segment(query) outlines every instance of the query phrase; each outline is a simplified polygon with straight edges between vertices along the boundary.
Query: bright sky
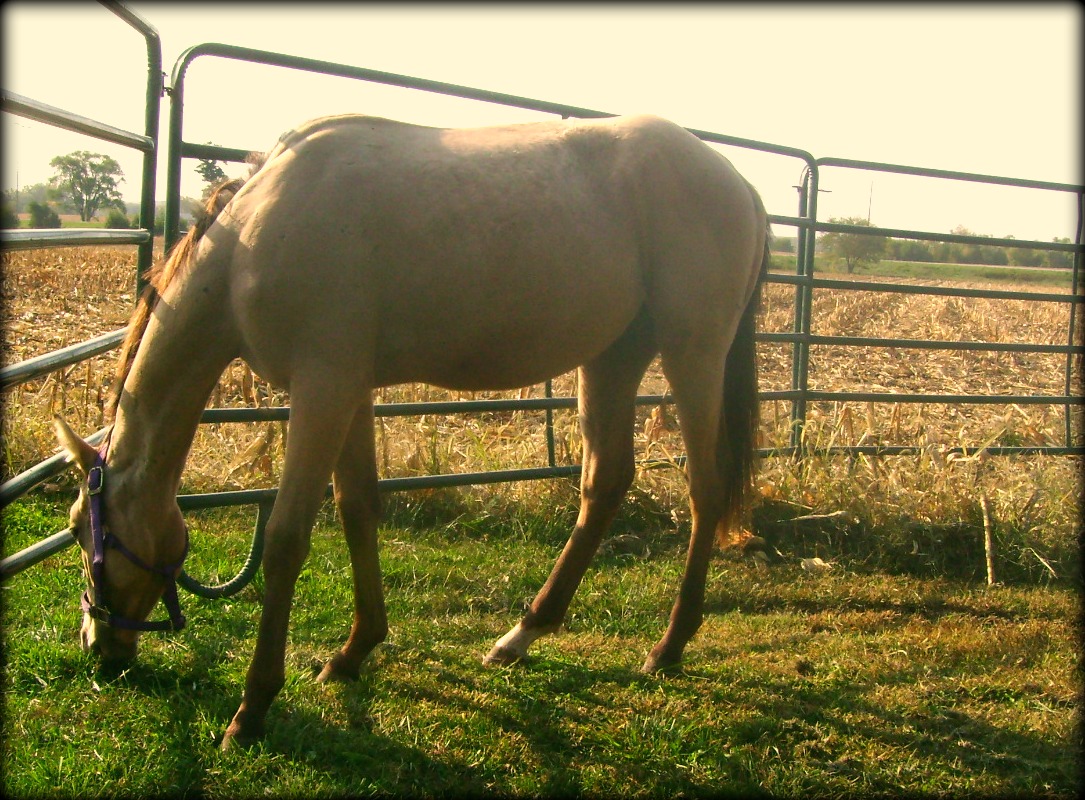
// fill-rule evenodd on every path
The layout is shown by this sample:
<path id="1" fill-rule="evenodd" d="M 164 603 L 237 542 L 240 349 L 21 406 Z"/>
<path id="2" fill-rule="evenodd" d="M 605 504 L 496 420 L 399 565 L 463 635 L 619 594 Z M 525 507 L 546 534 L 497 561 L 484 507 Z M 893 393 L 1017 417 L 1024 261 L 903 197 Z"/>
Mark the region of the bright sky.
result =
<path id="1" fill-rule="evenodd" d="M 214 40 L 620 113 L 652 112 L 692 127 L 800 148 L 813 154 L 1081 184 L 1082 8 L 1078 3 L 967 4 L 847 4 L 485 5 L 264 3 L 260 4 L 132 2 L 128 5 L 159 31 L 167 74 L 185 47 Z M 269 149 L 281 132 L 317 115 L 357 111 L 443 127 L 525 121 L 541 116 L 513 109 L 212 58 L 194 61 L 186 79 L 185 140 L 254 149 Z M 3 4 L 3 88 L 141 133 L 146 57 L 142 39 L 100 5 L 11 2 Z M 1075 234 L 1077 211 L 1074 195 L 972 185 L 837 169 L 823 169 L 818 217 L 860 216 L 886 227 L 948 231 L 959 225 L 980 233 L 1046 240 Z M 84 148 L 119 159 L 128 178 L 121 188 L 130 200 L 138 197 L 139 159 L 110 144 L 59 132 L 5 112 L 3 119 L 3 188 L 48 180 L 51 157 Z M 795 215 L 800 160 L 723 147 L 723 151 L 760 191 L 772 213 Z M 182 193 L 197 197 L 203 185 L 188 160 Z M 164 170 L 157 191 L 164 197 Z"/>

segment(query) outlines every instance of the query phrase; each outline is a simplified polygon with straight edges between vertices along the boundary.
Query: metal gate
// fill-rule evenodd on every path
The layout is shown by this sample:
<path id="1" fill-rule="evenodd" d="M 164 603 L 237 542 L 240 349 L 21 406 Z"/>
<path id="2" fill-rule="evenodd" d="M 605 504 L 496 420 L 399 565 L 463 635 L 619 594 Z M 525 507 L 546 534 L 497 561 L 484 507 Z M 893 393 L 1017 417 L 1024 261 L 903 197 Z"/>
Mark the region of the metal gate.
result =
<path id="1" fill-rule="evenodd" d="M 2 241 L 4 250 L 15 250 L 86 245 L 134 245 L 138 247 L 137 268 L 140 275 L 152 265 L 160 109 L 164 86 L 161 43 L 157 31 L 136 14 L 117 2 L 101 2 L 105 7 L 145 40 L 147 52 L 147 69 L 144 130 L 142 134 L 122 129 L 3 90 L 1 95 L 3 111 L 138 151 L 143 154 L 140 199 L 139 228 L 130 230 L 110 229 L 36 229 L 2 230 Z M 0 392 L 81 362 L 119 346 L 127 330 L 123 328 L 74 345 L 0 369 Z M 4 507 L 67 468 L 66 455 L 58 454 L 0 484 L 0 509 Z M 3 560 L 0 577 L 6 578 L 75 542 L 67 529 Z M 88 436 L 88 441 L 96 445 L 103 441 L 107 428 Z"/>
<path id="2" fill-rule="evenodd" d="M 794 287 L 794 316 L 792 332 L 758 334 L 758 342 L 789 344 L 792 355 L 791 385 L 788 390 L 761 392 L 762 401 L 782 401 L 791 404 L 790 444 L 761 452 L 765 456 L 801 456 L 808 451 L 803 435 L 809 403 L 820 401 L 889 403 L 1046 404 L 1065 408 L 1065 436 L 1058 446 L 988 446 L 992 455 L 1034 454 L 1085 456 L 1085 444 L 1071 421 L 1083 403 L 1081 388 L 1073 386 L 1074 362 L 1085 354 L 1085 348 L 1073 342 L 1081 302 L 1082 229 L 1085 218 L 1085 186 L 1016 179 L 835 158 L 816 158 L 804 150 L 700 130 L 691 131 L 707 142 L 796 159 L 802 163 L 797 216 L 769 215 L 773 224 L 797 229 L 796 271 L 792 274 L 769 272 L 766 281 Z M 198 57 L 235 60 L 451 96 L 571 118 L 606 117 L 606 112 L 346 65 L 221 44 L 201 44 L 186 50 L 177 61 L 169 87 L 162 85 L 160 49 L 155 31 L 117 3 L 102 3 L 148 38 L 147 132 L 141 137 L 4 92 L 3 110 L 141 149 L 145 153 L 141 219 L 139 231 L 5 231 L 4 247 L 16 248 L 97 243 L 140 245 L 140 271 L 151 262 L 155 161 L 159 104 L 163 92 L 170 95 L 167 162 L 165 244 L 168 249 L 179 239 L 181 166 L 185 158 L 243 162 L 250 149 L 191 143 L 184 140 L 185 75 Z M 820 168 L 835 167 L 1072 194 L 1077 199 L 1078 219 L 1075 243 L 1065 244 L 844 225 L 817 221 L 817 198 Z M 1073 253 L 1070 294 L 939 287 L 818 277 L 814 269 L 815 234 L 831 231 L 912 239 L 1023 248 Z M 1068 304 L 1070 313 L 1066 345 L 922 340 L 820 335 L 812 329 L 811 312 L 816 292 L 887 292 Z M 1066 357 L 1062 395 L 981 395 L 819 391 L 809 389 L 810 349 L 823 346 L 934 349 L 1057 354 Z M 556 464 L 552 412 L 576 407 L 576 397 L 553 397 L 549 381 L 543 398 L 376 404 L 378 416 L 473 413 L 516 410 L 546 412 L 547 465 L 496 471 L 381 479 L 383 492 L 578 475 L 580 466 Z M 182 585 L 204 596 L 221 596 L 238 591 L 258 568 L 261 536 L 276 489 L 189 494 L 177 498 L 183 511 L 245 504 L 258 506 L 252 553 L 238 577 L 220 587 L 203 587 L 186 577 Z M 2 370 L 4 389 L 118 346 L 124 329 Z M 55 456 L 0 486 L 0 504 L 7 504 L 66 467 L 62 456 Z M 0 573 L 4 578 L 53 554 L 74 541 L 68 531 L 62 531 L 3 561 Z M 288 420 L 289 408 L 280 408 L 208 409 L 201 420 L 206 423 Z M 821 448 L 820 453 L 881 456 L 918 453 L 919 446 L 848 445 Z M 669 403 L 665 395 L 638 396 L 641 406 Z M 980 446 L 947 450 L 968 454 Z M 105 431 L 98 431 L 90 441 L 100 441 Z"/>

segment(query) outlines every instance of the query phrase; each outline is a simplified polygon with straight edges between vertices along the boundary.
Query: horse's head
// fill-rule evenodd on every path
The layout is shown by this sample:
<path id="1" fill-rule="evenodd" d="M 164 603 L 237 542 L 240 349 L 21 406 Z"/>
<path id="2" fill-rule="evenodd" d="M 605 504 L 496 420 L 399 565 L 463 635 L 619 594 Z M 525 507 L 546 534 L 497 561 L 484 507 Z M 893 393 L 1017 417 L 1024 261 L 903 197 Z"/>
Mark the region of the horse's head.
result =
<path id="1" fill-rule="evenodd" d="M 58 439 L 86 480 L 70 513 L 72 532 L 79 543 L 88 587 L 83 596 L 82 648 L 109 662 L 128 661 L 136 656 L 141 631 L 179 629 L 184 623 L 177 600 L 175 581 L 187 550 L 187 532 L 176 503 L 154 505 L 121 475 L 108 468 L 103 454 L 74 433 L 59 416 L 54 420 Z M 171 619 L 152 623 L 146 621 L 158 600 L 164 597 Z"/>

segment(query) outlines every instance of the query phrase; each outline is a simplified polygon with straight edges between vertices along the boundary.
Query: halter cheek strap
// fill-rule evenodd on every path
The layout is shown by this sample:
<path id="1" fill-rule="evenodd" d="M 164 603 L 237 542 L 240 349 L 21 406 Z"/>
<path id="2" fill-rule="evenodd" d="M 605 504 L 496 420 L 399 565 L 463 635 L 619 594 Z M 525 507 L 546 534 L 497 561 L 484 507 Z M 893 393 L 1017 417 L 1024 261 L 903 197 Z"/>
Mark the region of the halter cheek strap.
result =
<path id="1" fill-rule="evenodd" d="M 104 479 L 104 455 L 99 451 L 94 465 L 87 474 L 87 489 L 89 501 L 89 521 L 92 539 L 91 577 L 92 581 L 91 589 L 83 593 L 81 603 L 82 610 L 97 621 L 118 629 L 144 631 L 181 630 L 187 622 L 180 608 L 177 592 L 176 573 L 184 562 L 189 546 L 188 530 L 186 526 L 184 552 L 177 562 L 161 567 L 155 567 L 147 564 L 132 552 L 111 533 L 105 532 L 103 521 L 102 494 Z M 133 564 L 147 572 L 163 576 L 165 580 L 163 599 L 169 615 L 169 620 L 151 621 L 134 620 L 113 614 L 105 605 L 101 595 L 103 583 L 105 550 L 108 546 L 115 549 Z"/>

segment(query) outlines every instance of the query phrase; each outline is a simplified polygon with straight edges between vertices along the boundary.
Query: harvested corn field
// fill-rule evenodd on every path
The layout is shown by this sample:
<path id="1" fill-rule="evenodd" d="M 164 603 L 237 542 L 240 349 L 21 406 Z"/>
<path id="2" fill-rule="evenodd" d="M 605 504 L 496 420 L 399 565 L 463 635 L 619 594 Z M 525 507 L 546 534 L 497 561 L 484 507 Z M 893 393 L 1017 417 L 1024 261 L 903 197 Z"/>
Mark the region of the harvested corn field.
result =
<path id="1" fill-rule="evenodd" d="M 961 458 L 953 447 L 1064 445 L 1069 414 L 1074 444 L 1080 444 L 1080 408 L 1012 403 L 984 405 L 846 402 L 812 402 L 807 411 L 805 442 L 815 449 L 843 445 L 901 445 L 921 448 L 917 456 L 765 459 L 761 470 L 762 522 L 826 509 L 873 526 L 940 525 L 979 519 L 981 500 L 987 498 L 996 515 L 1041 537 L 1071 537 L 1081 505 L 1076 460 L 1062 457 Z M 134 300 L 134 249 L 86 247 L 4 254 L 5 365 L 124 326 Z M 828 345 L 811 347 L 809 386 L 811 390 L 941 394 L 1063 395 L 1067 389 L 1067 361 L 1064 355 Z M 1069 304 L 872 292 L 818 290 L 812 309 L 812 331 L 818 335 L 1067 344 Z M 382 477 L 540 466 L 548 460 L 543 412 L 518 412 L 383 418 L 378 423 L 377 451 Z M 4 401 L 5 480 L 53 452 L 49 415 L 60 412 L 85 435 L 105 424 L 104 409 L 114 373 L 110 354 L 7 391 Z M 277 485 L 288 422 L 201 425 L 183 478 L 183 492 L 272 487 Z M 682 523 L 686 517 L 683 479 L 665 463 L 682 453 L 678 427 L 669 407 L 640 407 L 635 434 L 638 456 L 664 464 L 641 470 L 633 495 L 640 505 Z M 239 360 L 227 369 L 209 401 L 210 406 L 261 407 L 288 405 L 288 397 L 259 379 Z M 758 331 L 788 332 L 794 324 L 794 288 L 770 283 L 765 288 Z M 792 370 L 791 344 L 760 343 L 761 392 L 790 389 Z M 791 433 L 790 403 L 771 399 L 762 404 L 762 447 L 786 447 Z M 556 463 L 579 463 L 580 447 L 575 411 L 554 411 Z M 459 399 L 467 396 L 419 384 L 380 389 L 377 403 Z M 537 485 L 523 483 L 459 491 L 459 497 L 497 492 L 510 501 L 525 502 L 541 493 Z M 666 382 L 654 364 L 641 387 L 644 394 L 665 394 Z M 555 395 L 575 395 L 575 374 L 553 380 Z M 1076 356 L 1070 378 L 1071 392 L 1081 391 L 1081 358 Z M 1031 566 L 1042 572 L 1055 571 L 1038 552 Z M 511 397 L 517 393 L 472 393 L 473 398 Z M 519 396 L 542 395 L 542 387 L 524 387 Z M 1079 314 L 1076 343 L 1082 340 Z"/>

